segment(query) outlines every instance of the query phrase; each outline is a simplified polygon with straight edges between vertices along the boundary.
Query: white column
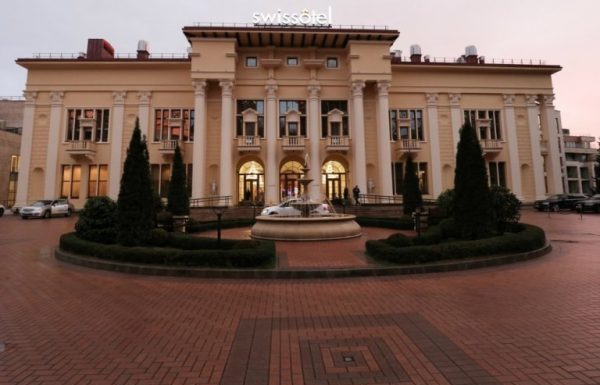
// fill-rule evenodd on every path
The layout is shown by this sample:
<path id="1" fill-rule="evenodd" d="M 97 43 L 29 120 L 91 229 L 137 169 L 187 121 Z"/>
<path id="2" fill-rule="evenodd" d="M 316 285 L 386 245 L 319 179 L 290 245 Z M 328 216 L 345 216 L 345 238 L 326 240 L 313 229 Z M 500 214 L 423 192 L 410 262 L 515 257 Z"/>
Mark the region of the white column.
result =
<path id="1" fill-rule="evenodd" d="M 354 161 L 354 185 L 358 185 L 361 193 L 367 193 L 366 161 L 365 138 L 364 113 L 363 90 L 365 86 L 365 81 L 354 81 L 352 85 L 353 111 L 353 132 L 352 145 Z M 352 190 L 352 186 L 349 186 L 349 190 Z"/>
<path id="2" fill-rule="evenodd" d="M 518 148 L 517 131 L 516 118 L 514 108 L 515 95 L 509 94 L 503 95 L 506 126 L 506 137 L 509 157 L 511 178 L 511 188 L 513 193 L 522 201 L 522 193 L 521 178 L 519 157 Z"/>
<path id="3" fill-rule="evenodd" d="M 442 191 L 442 185 L 441 164 L 440 155 L 439 134 L 438 111 L 437 107 L 438 99 L 438 94 L 434 93 L 426 94 L 429 132 L 429 138 L 431 158 L 432 192 L 431 193 L 432 197 L 436 198 Z"/>
<path id="4" fill-rule="evenodd" d="M 277 122 L 277 95 L 276 97 L 277 85 L 274 83 L 270 83 L 265 86 L 266 94 L 266 137 L 267 151 L 265 173 L 266 182 L 265 201 L 266 204 L 273 204 L 279 201 L 279 194 L 278 183 L 279 169 L 277 165 Z"/>
<path id="5" fill-rule="evenodd" d="M 549 193 L 554 194 L 558 194 L 563 193 L 560 159 L 559 140 L 560 132 L 559 134 L 560 127 L 558 127 L 556 123 L 555 112 L 553 103 L 554 99 L 554 95 L 544 95 L 542 101 L 542 113 L 544 114 L 543 125 L 544 136 L 547 140 L 548 150 L 548 155 L 546 159 L 546 169 L 548 180 L 548 185 Z"/>
<path id="6" fill-rule="evenodd" d="M 60 139 L 60 126 L 64 93 L 59 91 L 50 93 L 51 101 L 50 123 L 49 125 L 47 151 L 45 171 L 44 196 L 45 199 L 55 199 L 56 195 L 57 195 L 56 186 L 58 155 L 58 151 Z"/>
<path id="7" fill-rule="evenodd" d="M 461 94 L 455 93 L 448 94 L 450 104 L 451 114 L 451 118 L 453 141 L 453 152 L 456 156 L 457 146 L 460 139 L 460 130 L 462 126 L 462 117 L 460 105 L 461 98 Z"/>
<path id="8" fill-rule="evenodd" d="M 109 196 L 113 199 L 118 199 L 122 169 L 122 152 L 123 136 L 124 110 L 126 91 L 118 91 L 113 93 L 113 101 L 112 116 L 110 130 L 111 151 L 109 171 Z"/>
<path id="9" fill-rule="evenodd" d="M 219 190 L 221 196 L 232 196 L 232 154 L 233 124 L 233 103 L 232 99 L 233 85 L 233 80 L 223 80 L 218 83 L 222 89 L 221 128 L 220 171 L 220 186 Z"/>
<path id="10" fill-rule="evenodd" d="M 538 118 L 539 109 L 537 103 L 536 104 L 537 96 L 535 95 L 526 95 L 528 113 L 528 117 L 530 140 L 532 159 L 532 169 L 534 178 L 535 194 L 535 199 L 545 199 L 544 171 L 543 166 L 543 159 L 541 154 L 540 145 L 541 134 L 539 129 Z"/>
<path id="11" fill-rule="evenodd" d="M 205 196 L 206 162 L 206 139 L 207 135 L 206 124 L 206 88 L 207 82 L 204 80 L 195 80 L 193 84 L 195 91 L 194 133 L 193 144 L 193 154 L 192 161 L 193 165 L 192 186 L 192 198 L 200 198 Z"/>
<path id="12" fill-rule="evenodd" d="M 378 101 L 377 105 L 378 123 L 378 146 L 379 194 L 389 196 L 393 195 L 391 168 L 390 131 L 389 118 L 389 93 L 390 81 L 378 81 L 377 85 L 378 91 Z"/>
<path id="13" fill-rule="evenodd" d="M 309 97 L 308 114 L 308 134 L 310 141 L 310 162 L 311 174 L 309 177 L 314 179 L 309 188 L 310 195 L 315 199 L 320 199 L 321 195 L 321 169 L 320 146 L 320 139 L 319 124 L 320 120 L 319 107 L 319 101 L 320 85 L 309 85 L 308 88 Z"/>
<path id="14" fill-rule="evenodd" d="M 150 142 L 152 133 L 150 122 L 150 111 L 151 91 L 141 91 L 137 93 L 139 100 L 138 114 L 139 120 L 139 125 L 143 139 L 145 137 L 148 142 Z"/>
<path id="15" fill-rule="evenodd" d="M 21 207 L 27 205 L 28 201 L 28 193 L 32 151 L 33 130 L 35 110 L 35 103 L 37 96 L 37 92 L 24 91 L 25 100 L 23 112 L 23 123 L 21 139 L 19 171 L 15 205 L 15 207 Z"/>

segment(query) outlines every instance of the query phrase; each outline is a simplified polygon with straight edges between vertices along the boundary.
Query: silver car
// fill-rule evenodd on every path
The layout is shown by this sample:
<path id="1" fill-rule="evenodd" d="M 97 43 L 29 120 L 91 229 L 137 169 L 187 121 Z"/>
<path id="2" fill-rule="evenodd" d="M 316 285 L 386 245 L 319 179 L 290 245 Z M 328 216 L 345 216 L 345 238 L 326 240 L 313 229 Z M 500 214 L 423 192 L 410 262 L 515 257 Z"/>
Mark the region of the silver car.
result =
<path id="1" fill-rule="evenodd" d="M 304 202 L 300 199 L 293 198 L 282 203 L 276 206 L 272 206 L 266 207 L 262 210 L 261 215 L 267 215 L 290 216 L 301 216 L 301 211 L 294 207 L 294 203 L 302 203 Z M 327 203 L 320 203 L 313 208 L 310 213 L 312 215 L 327 215 L 331 212 Z"/>
<path id="2" fill-rule="evenodd" d="M 28 206 L 24 206 L 19 211 L 22 219 L 33 218 L 49 218 L 52 216 L 70 216 L 74 210 L 73 205 L 69 203 L 67 199 L 59 199 L 55 200 L 39 200 Z"/>

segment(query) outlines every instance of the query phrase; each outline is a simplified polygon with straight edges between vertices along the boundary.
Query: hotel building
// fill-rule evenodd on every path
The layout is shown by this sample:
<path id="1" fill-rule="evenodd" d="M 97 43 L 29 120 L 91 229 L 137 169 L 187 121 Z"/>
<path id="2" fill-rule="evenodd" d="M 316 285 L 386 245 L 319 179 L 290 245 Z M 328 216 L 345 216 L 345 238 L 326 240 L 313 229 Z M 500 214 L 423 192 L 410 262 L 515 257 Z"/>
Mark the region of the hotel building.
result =
<path id="1" fill-rule="evenodd" d="M 168 187 L 173 152 L 177 143 L 183 151 L 191 197 L 231 196 L 234 205 L 248 197 L 271 204 L 298 193 L 304 162 L 308 162 L 311 195 L 335 198 L 356 185 L 371 197 L 401 195 L 403 167 L 409 155 L 416 163 L 424 197 L 432 199 L 453 185 L 456 147 L 460 128 L 467 119 L 476 127 L 489 171 L 490 183 L 507 186 L 525 203 L 563 191 L 559 147 L 561 133 L 560 116 L 553 104 L 552 76 L 561 66 L 485 59 L 471 45 L 457 61 L 422 56 L 419 46 L 412 46 L 410 58 L 389 50 L 400 32 L 389 28 L 285 26 L 228 26 L 196 25 L 182 28 L 190 46 L 188 53 L 179 57 L 149 54 L 146 42 L 140 41 L 136 55 L 116 55 L 112 46 L 102 39 L 89 39 L 86 52 L 75 55 L 41 55 L 16 61 L 28 71 L 26 88 L 17 205 L 39 198 L 67 197 L 80 208 L 88 197 L 105 194 L 117 198 L 124 159 L 137 117 L 148 144 L 154 188 L 164 197 Z"/>

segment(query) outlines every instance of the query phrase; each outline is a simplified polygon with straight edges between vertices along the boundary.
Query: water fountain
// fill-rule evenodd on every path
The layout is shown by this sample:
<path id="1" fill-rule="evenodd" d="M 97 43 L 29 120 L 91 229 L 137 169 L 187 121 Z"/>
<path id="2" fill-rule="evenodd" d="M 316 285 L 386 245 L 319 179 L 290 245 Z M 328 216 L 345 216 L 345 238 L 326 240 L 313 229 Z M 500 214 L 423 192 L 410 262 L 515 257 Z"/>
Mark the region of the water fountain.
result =
<path id="1" fill-rule="evenodd" d="M 324 201 L 312 199 L 308 191 L 308 185 L 314 180 L 308 178 L 309 166 L 308 155 L 306 155 L 303 170 L 303 177 L 298 180 L 302 188 L 301 198 L 290 205 L 300 212 L 300 216 L 263 215 L 256 217 L 256 222 L 251 230 L 251 237 L 258 239 L 293 241 L 310 241 L 344 239 L 357 237 L 361 236 L 361 227 L 356 223 L 354 215 L 333 213 L 333 206 L 329 204 L 330 210 L 329 214 L 316 214 L 315 209 L 322 205 Z"/>

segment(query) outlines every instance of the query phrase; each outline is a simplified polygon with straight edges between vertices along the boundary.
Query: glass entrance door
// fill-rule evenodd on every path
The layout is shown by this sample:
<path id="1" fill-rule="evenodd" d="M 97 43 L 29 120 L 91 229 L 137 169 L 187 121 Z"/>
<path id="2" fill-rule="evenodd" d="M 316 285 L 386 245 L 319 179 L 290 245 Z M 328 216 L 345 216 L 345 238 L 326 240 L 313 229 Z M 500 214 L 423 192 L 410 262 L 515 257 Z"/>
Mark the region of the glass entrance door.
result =
<path id="1" fill-rule="evenodd" d="M 339 175 L 328 175 L 326 185 L 326 194 L 328 198 L 328 199 L 332 200 L 337 199 L 342 197 L 341 184 L 340 185 Z M 331 177 L 333 177 L 338 177 L 335 179 Z"/>

